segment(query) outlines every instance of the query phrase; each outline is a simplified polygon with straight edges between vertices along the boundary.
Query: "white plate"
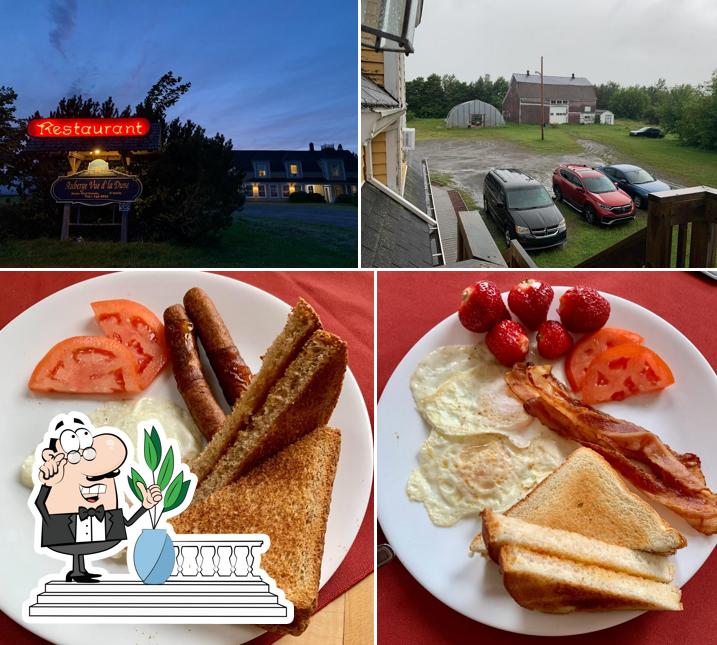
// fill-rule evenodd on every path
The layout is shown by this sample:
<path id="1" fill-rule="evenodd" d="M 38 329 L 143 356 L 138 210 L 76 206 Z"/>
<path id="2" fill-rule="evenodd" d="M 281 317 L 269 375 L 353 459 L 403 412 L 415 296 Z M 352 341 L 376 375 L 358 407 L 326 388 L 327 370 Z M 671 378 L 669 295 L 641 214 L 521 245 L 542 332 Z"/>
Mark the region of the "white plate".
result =
<path id="1" fill-rule="evenodd" d="M 526 610 L 515 603 L 505 590 L 496 565 L 479 556 L 468 558 L 468 545 L 480 528 L 480 519 L 466 518 L 449 528 L 436 527 L 430 521 L 423 505 L 408 499 L 405 488 L 409 475 L 416 467 L 419 447 L 428 434 L 428 429 L 416 409 L 409 387 L 409 380 L 417 365 L 430 351 L 444 345 L 482 343 L 484 338 L 464 330 L 455 313 L 437 325 L 415 344 L 395 370 L 387 384 L 378 405 L 377 457 L 378 519 L 397 556 L 416 580 L 439 600 L 468 617 L 487 625 L 517 633 L 554 636 L 592 632 L 619 624 L 638 616 L 639 612 L 576 613 L 565 615 L 549 615 Z M 613 308 L 608 325 L 634 330 L 645 337 L 645 344 L 662 356 L 673 370 L 677 383 L 660 393 L 645 395 L 599 407 L 614 416 L 632 421 L 652 431 L 678 452 L 694 452 L 702 458 L 702 467 L 708 483 L 717 488 L 717 434 L 713 433 L 714 403 L 717 398 L 717 377 L 705 358 L 678 330 L 651 312 L 633 303 L 605 293 Z M 717 538 L 701 535 L 674 513 L 656 505 L 657 511 L 686 536 L 689 545 L 675 555 L 676 585 L 683 586 L 709 557 Z M 555 308 L 565 287 L 557 287 L 550 317 L 557 319 Z M 565 383 L 564 371 L 560 360 L 553 371 Z"/>
<path id="2" fill-rule="evenodd" d="M 19 623 L 22 602 L 29 596 L 39 577 L 58 570 L 58 560 L 35 555 L 32 548 L 33 520 L 27 508 L 28 491 L 18 481 L 19 465 L 45 433 L 49 421 L 56 413 L 75 409 L 88 412 L 102 404 L 98 399 L 60 396 L 46 397 L 34 395 L 26 387 L 30 373 L 37 362 L 52 345 L 68 336 L 98 333 L 90 306 L 91 301 L 115 298 L 131 298 L 143 304 L 160 316 L 166 307 L 180 301 L 190 287 L 201 286 L 214 300 L 246 361 L 254 371 L 260 366 L 260 356 L 283 327 L 290 307 L 272 295 L 233 279 L 208 273 L 192 272 L 136 272 L 132 271 L 102 276 L 73 285 L 42 300 L 17 317 L 0 332 L 0 354 L 3 364 L 0 374 L 0 409 L 4 416 L 3 431 L 2 469 L 0 473 L 0 505 L 5 519 L 0 530 L 0 558 L 3 583 L 0 587 L 0 608 Z M 341 453 L 334 486 L 321 573 L 321 586 L 334 574 L 354 541 L 365 512 L 372 481 L 372 438 L 368 414 L 357 382 L 349 370 L 330 423 L 342 429 Z M 102 644 L 147 642 L 158 643 L 243 643 L 263 632 L 252 626 L 215 625 L 117 625 L 103 631 Z M 71 625 L 30 624 L 27 628 L 53 642 L 97 644 L 95 631 Z M 170 370 L 165 370 L 145 392 L 146 396 L 168 398 L 184 406 Z"/>

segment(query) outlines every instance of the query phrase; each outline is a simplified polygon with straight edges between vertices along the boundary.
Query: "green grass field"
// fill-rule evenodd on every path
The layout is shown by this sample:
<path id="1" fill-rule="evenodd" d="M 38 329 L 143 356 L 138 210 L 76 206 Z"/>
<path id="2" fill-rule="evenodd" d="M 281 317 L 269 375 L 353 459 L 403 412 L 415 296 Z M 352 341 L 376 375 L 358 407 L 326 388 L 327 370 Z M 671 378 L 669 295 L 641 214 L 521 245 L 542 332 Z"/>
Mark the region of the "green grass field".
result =
<path id="1" fill-rule="evenodd" d="M 648 166 L 655 172 L 674 182 L 689 186 L 702 185 L 717 186 L 717 152 L 704 150 L 681 145 L 677 138 L 671 135 L 658 140 L 629 137 L 628 132 L 645 124 L 624 120 L 617 120 L 615 126 L 591 125 L 566 125 L 545 128 L 545 141 L 541 141 L 539 126 L 510 124 L 503 128 L 465 129 L 447 129 L 443 119 L 417 119 L 408 123 L 408 127 L 416 128 L 417 141 L 441 139 L 500 139 L 525 148 L 531 151 L 546 154 L 560 154 L 579 153 L 585 150 L 577 140 L 589 140 L 612 147 L 617 153 L 625 156 L 625 161 Z"/>
<path id="2" fill-rule="evenodd" d="M 355 267 L 357 260 L 357 208 L 345 205 L 314 205 L 308 207 L 283 204 L 254 216 L 244 212 L 236 214 L 234 223 L 214 246 L 186 246 L 168 243 L 131 242 L 127 243 L 91 241 L 78 242 L 74 241 L 63 242 L 58 239 L 6 240 L 0 244 L 0 266 L 13 267 L 288 267 Z M 316 221 L 306 215 L 305 208 L 317 211 Z M 331 223 L 332 214 L 336 216 L 341 225 Z"/>

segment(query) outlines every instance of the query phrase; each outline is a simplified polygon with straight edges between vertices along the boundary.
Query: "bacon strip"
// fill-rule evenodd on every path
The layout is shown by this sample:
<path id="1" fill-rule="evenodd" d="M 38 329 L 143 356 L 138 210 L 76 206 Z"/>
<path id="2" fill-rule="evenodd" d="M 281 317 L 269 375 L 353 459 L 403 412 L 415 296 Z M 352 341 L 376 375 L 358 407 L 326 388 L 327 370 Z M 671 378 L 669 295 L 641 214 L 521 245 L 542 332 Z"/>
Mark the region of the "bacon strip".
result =
<path id="1" fill-rule="evenodd" d="M 647 495 L 683 517 L 694 528 L 707 535 L 717 533 L 717 495 L 707 488 L 698 457 L 692 453 L 678 454 L 661 441 L 658 436 L 639 426 L 603 413 L 573 398 L 565 387 L 552 375 L 550 366 L 536 366 L 521 363 L 515 365 L 505 378 L 512 392 L 523 402 L 526 412 L 560 435 L 576 441 L 598 452 L 622 475 Z"/>

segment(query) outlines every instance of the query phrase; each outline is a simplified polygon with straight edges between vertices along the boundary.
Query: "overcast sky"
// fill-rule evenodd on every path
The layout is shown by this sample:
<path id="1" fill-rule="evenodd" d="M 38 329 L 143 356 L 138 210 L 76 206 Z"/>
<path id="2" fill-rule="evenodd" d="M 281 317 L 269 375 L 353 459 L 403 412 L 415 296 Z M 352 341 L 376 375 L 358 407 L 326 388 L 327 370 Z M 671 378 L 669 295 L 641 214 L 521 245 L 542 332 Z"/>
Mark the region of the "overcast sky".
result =
<path id="1" fill-rule="evenodd" d="M 62 97 L 76 93 L 102 101 L 110 94 L 120 109 L 141 102 L 152 84 L 170 69 L 193 86 L 168 115 L 196 121 L 212 135 L 218 131 L 233 140 L 234 148 L 308 148 L 308 142 L 341 144 L 355 151 L 357 138 L 357 10 L 354 2 L 330 0 L 267 0 L 256 2 L 233 0 L 126 0 L 115 1 L 61 0 L 0 0 L 0 85 L 10 85 L 18 94 L 17 115 L 25 118 L 37 110 L 46 115 Z"/>
<path id="2" fill-rule="evenodd" d="M 689 83 L 697 84 L 708 80 L 717 66 L 717 0 L 424 0 L 423 19 L 417 30 L 414 43 L 416 52 L 407 57 L 407 75 L 409 79 L 432 74 L 454 74 L 461 80 L 470 81 L 487 72 L 493 77 L 504 76 L 509 79 L 512 73 L 539 69 L 541 54 L 545 56 L 545 74 L 587 76 L 595 85 L 612 80 L 625 84 L 650 84 L 662 77 L 670 84 Z"/>

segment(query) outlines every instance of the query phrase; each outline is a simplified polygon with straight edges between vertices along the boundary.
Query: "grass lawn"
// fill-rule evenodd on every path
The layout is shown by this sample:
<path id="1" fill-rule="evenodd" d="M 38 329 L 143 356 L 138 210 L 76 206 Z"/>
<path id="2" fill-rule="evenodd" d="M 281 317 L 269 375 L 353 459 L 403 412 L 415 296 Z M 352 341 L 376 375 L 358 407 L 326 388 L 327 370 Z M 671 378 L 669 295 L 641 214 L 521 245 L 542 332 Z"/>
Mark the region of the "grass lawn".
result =
<path id="1" fill-rule="evenodd" d="M 164 267 L 355 267 L 357 262 L 357 209 L 349 205 L 296 205 L 282 204 L 253 214 L 250 206 L 235 215 L 234 223 L 214 246 L 198 246 L 136 242 L 127 243 L 91 241 L 77 242 L 62 242 L 58 239 L 8 240 L 0 243 L 0 266 L 13 267 Z"/>
<path id="2" fill-rule="evenodd" d="M 625 161 L 648 166 L 655 172 L 674 182 L 688 186 L 705 185 L 717 187 L 717 151 L 710 151 L 681 145 L 678 139 L 672 135 L 658 140 L 629 137 L 628 132 L 645 124 L 626 120 L 616 120 L 615 126 L 591 125 L 566 125 L 545 128 L 545 141 L 540 141 L 540 127 L 531 125 L 508 124 L 503 128 L 466 129 L 447 129 L 443 119 L 417 119 L 408 123 L 408 127 L 416 128 L 417 141 L 441 139 L 500 139 L 526 148 L 531 151 L 546 154 L 562 154 L 579 153 L 585 151 L 577 140 L 590 140 L 610 147 L 625 157 Z"/>

